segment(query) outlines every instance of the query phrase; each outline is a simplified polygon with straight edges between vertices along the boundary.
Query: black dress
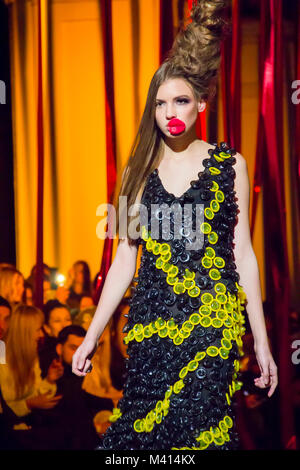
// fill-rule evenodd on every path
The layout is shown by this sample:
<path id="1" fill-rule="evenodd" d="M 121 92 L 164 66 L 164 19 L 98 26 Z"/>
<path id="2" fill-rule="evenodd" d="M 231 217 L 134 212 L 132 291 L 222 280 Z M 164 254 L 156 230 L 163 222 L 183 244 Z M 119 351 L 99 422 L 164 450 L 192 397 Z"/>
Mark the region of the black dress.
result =
<path id="1" fill-rule="evenodd" d="M 127 345 L 126 379 L 123 394 L 110 419 L 112 423 L 105 433 L 100 450 L 196 449 L 219 450 L 239 449 L 240 443 L 235 421 L 236 405 L 233 395 L 242 385 L 239 369 L 239 359 L 244 354 L 241 336 L 245 333 L 245 318 L 243 313 L 246 296 L 240 284 L 233 253 L 234 228 L 237 221 L 238 206 L 235 201 L 234 180 L 235 151 L 224 142 L 207 151 L 209 156 L 203 160 L 203 169 L 181 197 L 176 197 L 165 189 L 156 168 L 148 177 L 141 201 L 147 209 L 148 220 L 141 215 L 142 237 L 142 254 L 137 283 L 128 315 L 128 322 L 124 329 L 127 334 L 124 340 Z M 190 205 L 192 209 L 181 222 L 181 239 L 178 238 L 178 219 L 172 214 L 184 204 Z M 194 241 L 191 229 L 196 232 L 196 221 L 203 237 L 203 243 L 188 246 Z M 173 205 L 174 212 L 162 209 Z M 159 231 L 153 236 L 158 225 Z"/>

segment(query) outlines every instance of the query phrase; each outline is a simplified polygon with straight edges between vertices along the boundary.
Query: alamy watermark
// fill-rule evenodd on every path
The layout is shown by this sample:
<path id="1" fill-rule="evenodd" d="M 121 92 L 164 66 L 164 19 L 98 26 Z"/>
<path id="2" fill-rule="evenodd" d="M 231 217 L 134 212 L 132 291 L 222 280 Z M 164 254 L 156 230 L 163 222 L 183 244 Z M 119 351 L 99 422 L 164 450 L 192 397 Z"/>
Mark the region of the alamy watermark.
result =
<path id="1" fill-rule="evenodd" d="M 296 105 L 300 103 L 300 80 L 294 80 L 291 86 L 296 89 L 292 94 L 291 99 L 293 104 L 297 104 Z"/>
<path id="2" fill-rule="evenodd" d="M 2 80 L 0 80 L 0 104 L 6 104 L 6 85 L 4 81 Z"/>
<path id="3" fill-rule="evenodd" d="M 174 240 L 185 240 L 187 250 L 198 250 L 203 247 L 204 239 L 204 233 L 203 229 L 204 219 L 204 204 L 196 204 L 184 203 L 183 205 L 176 203 L 170 206 L 166 203 L 160 204 L 151 204 L 150 209 L 145 205 L 141 203 L 127 207 L 127 196 L 119 196 L 119 238 L 125 238 L 129 235 L 132 239 L 136 240 L 143 235 L 143 226 L 147 229 L 150 221 L 150 234 L 152 239 L 158 239 L 161 237 L 166 241 L 171 238 Z M 98 205 L 95 215 L 103 217 L 101 221 L 97 224 L 96 231 L 97 237 L 101 239 L 110 238 L 116 238 L 116 211 L 114 205 L 105 203 Z M 127 212 L 131 219 L 127 229 Z M 193 229 L 193 222 L 194 218 L 196 230 Z M 173 229 L 171 235 L 171 226 Z"/>
<path id="4" fill-rule="evenodd" d="M 300 339 L 296 340 L 295 339 L 292 343 L 292 349 L 296 349 L 295 350 L 292 354 L 291 358 L 292 362 L 294 365 L 298 365 L 300 362 Z"/>
<path id="5" fill-rule="evenodd" d="M 0 364 L 6 364 L 6 347 L 4 341 L 0 340 Z"/>

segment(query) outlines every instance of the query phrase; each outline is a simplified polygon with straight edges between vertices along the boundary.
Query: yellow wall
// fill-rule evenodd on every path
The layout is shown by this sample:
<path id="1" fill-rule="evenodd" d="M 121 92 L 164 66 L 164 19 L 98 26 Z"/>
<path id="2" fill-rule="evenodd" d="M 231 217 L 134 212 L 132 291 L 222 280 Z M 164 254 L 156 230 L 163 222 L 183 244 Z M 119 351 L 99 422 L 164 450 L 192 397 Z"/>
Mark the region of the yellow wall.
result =
<path id="1" fill-rule="evenodd" d="M 97 207 L 106 202 L 106 156 L 104 66 L 99 1 L 55 1 L 51 2 L 49 14 L 50 21 L 43 21 L 44 88 L 45 178 L 44 225 L 44 263 L 59 267 L 60 272 L 66 275 L 73 262 L 80 258 L 88 261 L 93 277 L 99 269 L 104 241 L 96 236 L 96 226 L 100 219 L 96 214 Z M 36 147 L 37 71 L 37 2 L 26 1 L 25 14 L 15 2 L 10 5 L 11 25 L 11 49 L 13 73 L 12 93 L 13 97 L 15 187 L 16 199 L 17 266 L 27 278 L 36 258 L 36 233 L 37 151 Z M 118 177 L 127 159 L 141 116 L 151 78 L 159 63 L 159 0 L 139 2 L 137 11 L 133 13 L 131 0 L 114 0 L 112 4 L 115 99 Z M 139 21 L 140 36 L 136 38 L 136 25 Z M 42 2 L 44 19 L 46 2 Z M 136 50 L 137 40 L 140 46 Z"/>

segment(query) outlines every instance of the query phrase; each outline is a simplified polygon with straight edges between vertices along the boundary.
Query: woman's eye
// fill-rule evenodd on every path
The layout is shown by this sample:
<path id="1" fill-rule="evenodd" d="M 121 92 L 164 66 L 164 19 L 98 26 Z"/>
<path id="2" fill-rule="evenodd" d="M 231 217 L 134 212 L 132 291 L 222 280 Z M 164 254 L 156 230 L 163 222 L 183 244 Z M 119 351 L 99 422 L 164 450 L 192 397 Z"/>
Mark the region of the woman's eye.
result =
<path id="1" fill-rule="evenodd" d="M 189 103 L 189 100 L 184 98 L 182 99 L 177 99 L 177 103 L 182 103 L 184 104 Z M 156 107 L 160 106 L 160 105 L 164 103 L 158 102 L 156 104 Z"/>

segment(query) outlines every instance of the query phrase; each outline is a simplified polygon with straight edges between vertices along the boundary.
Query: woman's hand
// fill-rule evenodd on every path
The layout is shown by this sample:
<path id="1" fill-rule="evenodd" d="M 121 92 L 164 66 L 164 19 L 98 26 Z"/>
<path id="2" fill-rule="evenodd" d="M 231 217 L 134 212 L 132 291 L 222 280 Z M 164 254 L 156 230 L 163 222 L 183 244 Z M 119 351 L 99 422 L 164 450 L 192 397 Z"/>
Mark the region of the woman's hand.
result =
<path id="1" fill-rule="evenodd" d="M 258 346 L 254 346 L 257 361 L 261 372 L 261 376 L 254 379 L 255 386 L 262 388 L 271 387 L 268 393 L 268 397 L 271 397 L 274 392 L 276 387 L 278 383 L 277 368 L 271 353 L 268 345 Z"/>
<path id="2" fill-rule="evenodd" d="M 54 359 L 50 365 L 48 370 L 47 377 L 48 382 L 53 384 L 54 383 L 62 376 L 64 372 L 64 368 L 61 361 L 58 359 Z"/>
<path id="3" fill-rule="evenodd" d="M 98 340 L 87 340 L 85 339 L 82 343 L 77 349 L 73 356 L 72 361 L 72 372 L 79 376 L 85 376 L 87 372 L 90 372 L 92 368 L 91 359 L 97 349 L 98 345 Z"/>
<path id="4" fill-rule="evenodd" d="M 40 394 L 34 397 L 28 398 L 26 401 L 27 406 L 31 409 L 35 408 L 44 409 L 50 409 L 54 407 L 62 397 L 62 395 L 50 396 L 49 395 L 50 392 L 48 392 L 44 394 Z"/>

